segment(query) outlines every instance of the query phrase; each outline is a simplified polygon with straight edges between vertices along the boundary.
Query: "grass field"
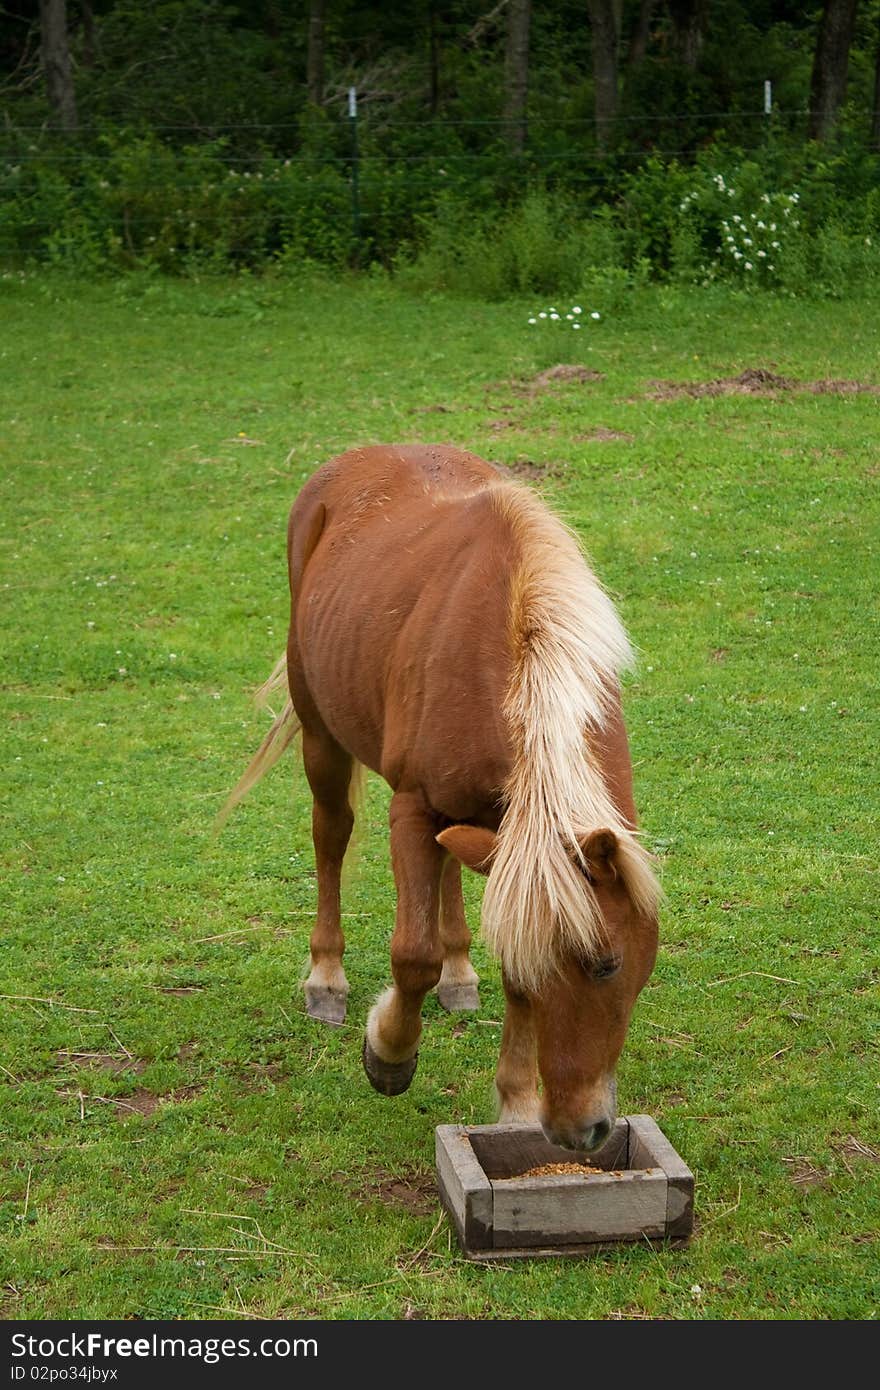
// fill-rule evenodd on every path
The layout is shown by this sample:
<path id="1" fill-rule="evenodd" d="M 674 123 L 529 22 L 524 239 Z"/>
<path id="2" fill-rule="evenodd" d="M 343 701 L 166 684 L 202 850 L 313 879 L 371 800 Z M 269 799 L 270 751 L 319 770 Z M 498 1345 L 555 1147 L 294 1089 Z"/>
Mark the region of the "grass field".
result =
<path id="1" fill-rule="evenodd" d="M 0 458 L 2 465 L 3 818 L 0 959 L 0 1307 L 7 1318 L 143 1317 L 853 1319 L 873 1317 L 880 1292 L 878 761 L 880 395 L 806 387 L 831 380 L 880 384 L 876 305 L 801 303 L 657 289 L 604 305 L 600 322 L 526 324 L 536 306 L 415 299 L 384 285 L 275 282 L 69 284 L 0 278 Z M 316 463 L 357 442 L 448 439 L 530 475 L 577 526 L 641 653 L 625 699 L 644 831 L 660 857 L 666 896 L 659 963 L 637 1009 L 619 1071 L 621 1112 L 653 1114 L 697 1176 L 697 1231 L 691 1248 L 623 1247 L 590 1260 L 476 1267 L 462 1259 L 433 1192 L 433 1129 L 440 1122 L 488 1122 L 503 1003 L 497 969 L 476 944 L 484 1004 L 479 1017 L 449 1017 L 429 998 L 418 1073 L 409 1093 L 391 1102 L 372 1093 L 361 1071 L 360 1040 L 368 1005 L 387 980 L 392 898 L 382 785 L 372 781 L 347 898 L 349 1025 L 331 1032 L 304 1017 L 301 989 L 314 888 L 308 798 L 296 758 L 270 776 L 214 841 L 210 821 L 265 730 L 248 697 L 283 648 L 287 603 L 283 532 L 290 503 Z M 731 378 L 758 367 L 802 385 L 686 395 L 651 384 Z M 558 363 L 587 365 L 598 379 L 534 381 Z M 469 915 L 477 921 L 480 883 L 469 880 Z"/>

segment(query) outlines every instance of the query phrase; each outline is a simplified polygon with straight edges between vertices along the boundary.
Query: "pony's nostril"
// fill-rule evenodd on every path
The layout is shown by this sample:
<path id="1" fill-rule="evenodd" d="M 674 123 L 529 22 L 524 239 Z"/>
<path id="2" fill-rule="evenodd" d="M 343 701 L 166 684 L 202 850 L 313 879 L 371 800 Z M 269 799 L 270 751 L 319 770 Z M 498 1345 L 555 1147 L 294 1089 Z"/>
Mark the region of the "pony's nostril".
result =
<path id="1" fill-rule="evenodd" d="M 606 1120 L 601 1120 L 593 1126 L 592 1137 L 592 1148 L 598 1148 L 606 1141 L 611 1132 L 612 1127 L 610 1121 Z"/>

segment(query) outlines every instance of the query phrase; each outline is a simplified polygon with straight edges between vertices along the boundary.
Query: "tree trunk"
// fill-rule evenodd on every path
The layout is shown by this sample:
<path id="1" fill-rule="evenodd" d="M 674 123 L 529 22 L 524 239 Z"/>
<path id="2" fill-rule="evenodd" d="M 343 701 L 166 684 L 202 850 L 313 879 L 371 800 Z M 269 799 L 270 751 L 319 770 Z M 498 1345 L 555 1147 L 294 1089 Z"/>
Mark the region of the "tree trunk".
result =
<path id="1" fill-rule="evenodd" d="M 875 151 L 880 153 L 880 35 L 878 38 L 875 66 L 874 96 L 870 144 Z"/>
<path id="2" fill-rule="evenodd" d="M 66 0 L 40 0 L 41 50 L 42 64 L 46 81 L 49 105 L 54 119 L 62 130 L 70 132 L 77 129 L 77 115 L 67 28 Z"/>
<path id="3" fill-rule="evenodd" d="M 808 137 L 822 142 L 830 136 L 836 123 L 840 107 L 845 97 L 850 46 L 852 41 L 858 0 L 825 0 L 812 70 Z"/>
<path id="4" fill-rule="evenodd" d="M 80 6 L 82 17 L 83 34 L 82 53 L 82 63 L 84 67 L 91 69 L 95 68 L 96 54 L 96 40 L 92 0 L 80 0 Z"/>
<path id="5" fill-rule="evenodd" d="M 308 100 L 312 105 L 319 106 L 323 101 L 324 71 L 324 34 L 325 0 L 311 0 L 308 36 L 307 71 L 307 84 Z"/>
<path id="6" fill-rule="evenodd" d="M 650 37 L 651 23 L 658 0 L 641 0 L 640 7 L 627 56 L 627 71 L 634 72 L 641 64 L 645 58 Z"/>
<path id="7" fill-rule="evenodd" d="M 504 115 L 507 123 L 507 137 L 509 148 L 516 153 L 522 153 L 525 147 L 527 132 L 527 118 L 526 114 L 529 70 L 529 49 L 531 0 L 510 0 L 507 18 L 507 31 L 505 61 L 505 82 L 506 98 Z"/>
<path id="8" fill-rule="evenodd" d="M 430 113 L 432 117 L 436 117 L 439 111 L 440 101 L 440 52 L 439 29 L 435 3 L 430 3 L 429 8 L 429 97 Z"/>
<path id="9" fill-rule="evenodd" d="M 669 0 L 669 10 L 675 32 L 676 47 L 680 61 L 685 68 L 691 71 L 696 70 L 705 39 L 708 22 L 709 0 Z"/>
<path id="10" fill-rule="evenodd" d="M 605 151 L 611 140 L 618 107 L 618 55 L 620 7 L 612 0 L 587 0 L 592 34 L 593 71 L 594 75 L 596 135 L 598 149 Z"/>

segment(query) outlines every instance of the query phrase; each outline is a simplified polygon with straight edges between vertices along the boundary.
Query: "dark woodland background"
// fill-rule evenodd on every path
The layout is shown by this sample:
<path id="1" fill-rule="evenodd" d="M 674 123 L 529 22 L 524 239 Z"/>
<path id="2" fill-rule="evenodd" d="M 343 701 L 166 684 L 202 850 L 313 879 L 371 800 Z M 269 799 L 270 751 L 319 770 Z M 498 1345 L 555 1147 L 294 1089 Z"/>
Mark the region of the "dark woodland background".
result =
<path id="1" fill-rule="evenodd" d="M 499 0 L 412 0 L 408 3 L 260 0 L 241 5 L 208 0 L 13 0 L 0 8 L 0 257 L 13 265 L 37 258 L 86 270 L 147 265 L 163 270 L 276 264 L 420 267 L 425 282 L 454 287 L 476 246 L 519 237 L 519 247 L 487 282 L 492 294 L 575 282 L 587 265 L 655 276 L 715 277 L 736 271 L 724 263 L 721 221 L 742 197 L 753 211 L 762 201 L 796 193 L 800 239 L 792 234 L 773 274 L 792 289 L 871 275 L 873 240 L 880 228 L 880 0 L 831 0 L 810 7 L 787 0 Z M 820 233 L 828 242 L 819 267 L 810 244 Z M 357 120 L 349 116 L 348 92 L 357 90 Z"/>

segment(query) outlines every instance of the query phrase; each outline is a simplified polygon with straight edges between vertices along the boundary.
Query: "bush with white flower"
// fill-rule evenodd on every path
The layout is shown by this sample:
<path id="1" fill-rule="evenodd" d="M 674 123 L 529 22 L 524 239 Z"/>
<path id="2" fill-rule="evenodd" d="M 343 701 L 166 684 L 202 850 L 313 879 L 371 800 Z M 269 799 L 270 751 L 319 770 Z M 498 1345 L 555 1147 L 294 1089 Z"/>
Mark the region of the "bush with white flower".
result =
<path id="1" fill-rule="evenodd" d="M 680 201 L 679 211 L 693 228 L 703 252 L 698 272 L 707 279 L 733 278 L 743 283 L 765 286 L 779 285 L 786 246 L 796 240 L 801 224 L 799 213 L 800 194 L 757 191 L 753 175 L 758 171 L 750 165 L 738 172 L 744 176 L 728 182 L 720 172 L 703 177 Z"/>
<path id="2" fill-rule="evenodd" d="M 773 283 L 777 277 L 778 262 L 782 253 L 783 241 L 801 225 L 797 214 L 799 194 L 773 194 L 763 193 L 759 210 L 745 213 L 732 213 L 730 217 L 722 220 L 723 237 L 721 253 L 728 267 L 736 274 L 763 284 Z"/>
<path id="3" fill-rule="evenodd" d="M 568 310 L 558 310 L 554 305 L 545 310 L 541 310 L 528 317 L 528 325 L 538 327 L 542 325 L 556 324 L 576 330 L 580 330 L 588 320 L 597 321 L 601 320 L 601 315 L 597 310 L 586 313 L 581 305 L 574 305 Z"/>

